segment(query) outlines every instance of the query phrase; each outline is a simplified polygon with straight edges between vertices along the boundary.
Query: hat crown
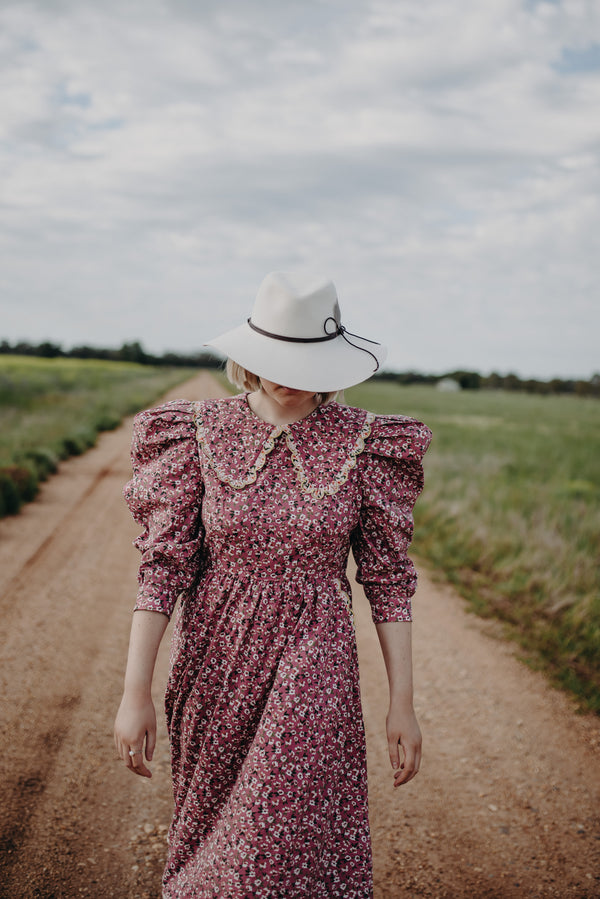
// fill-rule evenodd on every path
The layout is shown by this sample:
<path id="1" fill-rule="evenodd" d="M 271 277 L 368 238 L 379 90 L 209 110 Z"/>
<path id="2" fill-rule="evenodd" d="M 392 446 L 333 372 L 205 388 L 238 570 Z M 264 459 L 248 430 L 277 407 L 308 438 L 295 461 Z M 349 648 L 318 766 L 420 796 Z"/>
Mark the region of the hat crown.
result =
<path id="1" fill-rule="evenodd" d="M 284 337 L 299 339 L 321 338 L 329 333 L 335 332 L 335 325 L 327 319 L 334 319 L 336 323 L 340 324 L 340 310 L 335 286 L 331 280 L 314 276 L 305 276 L 280 272 L 272 272 L 265 277 L 258 290 L 251 316 L 251 323 L 264 331 Z"/>

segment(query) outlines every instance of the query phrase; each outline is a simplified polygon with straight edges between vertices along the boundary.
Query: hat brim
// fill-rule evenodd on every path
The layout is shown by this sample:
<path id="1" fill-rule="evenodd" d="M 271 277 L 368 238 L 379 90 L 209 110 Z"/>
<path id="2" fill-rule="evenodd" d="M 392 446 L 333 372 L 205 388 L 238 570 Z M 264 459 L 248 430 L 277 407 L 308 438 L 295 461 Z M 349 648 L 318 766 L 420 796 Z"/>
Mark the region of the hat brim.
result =
<path id="1" fill-rule="evenodd" d="M 215 348 L 250 372 L 269 381 L 294 389 L 318 392 L 330 392 L 340 390 L 362 382 L 371 377 L 386 358 L 386 347 L 352 335 L 346 339 L 340 335 L 331 340 L 312 343 L 300 343 L 281 340 L 263 335 L 254 330 L 246 323 L 207 342 L 206 345 Z"/>

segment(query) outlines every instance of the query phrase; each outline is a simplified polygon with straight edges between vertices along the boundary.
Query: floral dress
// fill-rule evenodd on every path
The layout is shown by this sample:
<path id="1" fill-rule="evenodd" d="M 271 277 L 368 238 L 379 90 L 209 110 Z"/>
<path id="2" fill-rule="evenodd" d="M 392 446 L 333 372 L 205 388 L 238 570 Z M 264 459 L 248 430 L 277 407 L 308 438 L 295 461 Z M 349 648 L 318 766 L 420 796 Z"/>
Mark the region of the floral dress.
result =
<path id="1" fill-rule="evenodd" d="M 179 597 L 166 698 L 174 790 L 174 809 L 163 888 L 168 899 L 276 899 L 364 899 L 373 895 L 368 817 L 365 743 L 347 563 L 351 547 L 375 621 L 409 621 L 417 576 L 406 552 L 412 536 L 412 509 L 423 484 L 421 460 L 432 435 L 422 423 L 400 416 L 379 416 L 333 402 L 290 425 L 275 426 L 255 416 L 245 396 L 197 402 L 175 401 L 136 416 L 132 453 L 134 476 L 124 489 L 127 501 L 143 532 L 135 543 L 142 553 L 137 608 L 171 615 Z"/>

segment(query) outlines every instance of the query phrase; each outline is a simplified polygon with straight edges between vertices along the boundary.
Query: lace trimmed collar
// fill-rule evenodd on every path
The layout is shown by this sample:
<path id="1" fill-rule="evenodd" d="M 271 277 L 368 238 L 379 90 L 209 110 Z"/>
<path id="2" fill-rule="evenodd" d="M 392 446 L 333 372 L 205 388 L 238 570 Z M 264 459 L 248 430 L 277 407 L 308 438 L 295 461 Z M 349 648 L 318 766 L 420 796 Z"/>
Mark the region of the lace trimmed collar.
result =
<path id="1" fill-rule="evenodd" d="M 276 425 L 263 421 L 250 409 L 246 394 L 223 400 L 202 401 L 195 404 L 195 419 L 198 444 L 205 459 L 220 480 L 236 490 L 241 490 L 255 482 L 259 473 L 279 440 L 284 440 L 290 455 L 302 493 L 316 499 L 335 494 L 347 480 L 365 446 L 375 415 L 338 404 L 334 402 L 317 408 L 306 417 L 290 424 Z"/>

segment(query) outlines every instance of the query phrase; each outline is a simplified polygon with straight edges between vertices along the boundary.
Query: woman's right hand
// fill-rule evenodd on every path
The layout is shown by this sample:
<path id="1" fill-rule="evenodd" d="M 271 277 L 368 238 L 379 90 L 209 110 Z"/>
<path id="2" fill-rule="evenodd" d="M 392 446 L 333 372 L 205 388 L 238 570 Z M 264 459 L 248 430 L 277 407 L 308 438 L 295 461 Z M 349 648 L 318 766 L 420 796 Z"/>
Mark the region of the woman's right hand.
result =
<path id="1" fill-rule="evenodd" d="M 156 715 L 154 705 L 151 696 L 132 696 L 126 692 L 123 697 L 116 717 L 114 731 L 115 745 L 119 756 L 133 773 L 149 778 L 153 775 L 144 762 L 144 755 L 147 762 L 152 760 L 156 742 Z"/>

